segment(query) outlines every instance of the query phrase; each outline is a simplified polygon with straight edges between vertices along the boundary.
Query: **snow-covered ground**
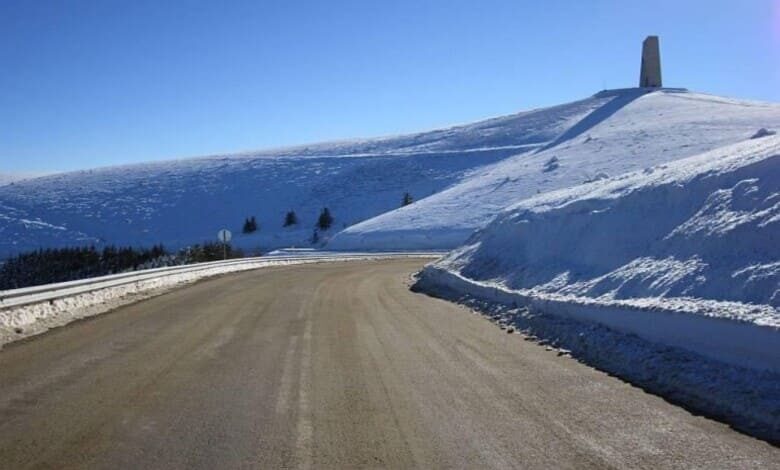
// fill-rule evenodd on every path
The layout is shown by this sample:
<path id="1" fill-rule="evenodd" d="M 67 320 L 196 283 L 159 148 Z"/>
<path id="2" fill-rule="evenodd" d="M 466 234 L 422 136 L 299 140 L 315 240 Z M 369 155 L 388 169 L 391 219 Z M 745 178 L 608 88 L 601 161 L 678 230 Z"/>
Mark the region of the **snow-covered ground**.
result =
<path id="1" fill-rule="evenodd" d="M 146 245 L 161 243 L 173 249 L 213 239 L 221 227 L 233 230 L 236 244 L 244 248 L 266 250 L 291 246 L 308 246 L 319 209 L 328 206 L 336 219 L 334 227 L 320 238 L 332 249 L 347 250 L 440 249 L 456 247 L 508 204 L 541 193 L 685 157 L 749 138 L 761 128 L 780 129 L 780 105 L 736 100 L 670 89 L 649 93 L 642 89 L 604 91 L 584 100 L 441 130 L 403 136 L 320 144 L 258 152 L 86 170 L 27 179 L 0 186 L 0 258 L 35 248 L 91 244 Z M 251 235 L 239 234 L 245 217 L 256 215 L 261 230 Z M 282 228 L 285 213 L 291 209 L 297 212 L 300 225 Z M 399 208 L 403 194 L 409 191 L 417 202 L 408 207 Z"/>
<path id="2" fill-rule="evenodd" d="M 696 298 L 780 307 L 780 137 L 772 136 L 750 140 L 684 159 L 616 177 L 532 197 L 507 208 L 492 223 L 469 239 L 464 246 L 453 251 L 440 265 L 472 279 L 494 281 L 513 289 L 524 289 L 534 293 L 593 298 L 612 302 L 626 299 L 651 298 L 663 302 L 673 298 Z M 780 320 L 773 308 L 769 315 L 747 313 L 730 306 L 722 313 L 728 317 L 780 327 Z"/>
<path id="3" fill-rule="evenodd" d="M 0 186 L 6 185 L 14 182 L 26 179 L 33 178 L 40 175 L 29 173 L 8 173 L 0 172 Z"/>
<path id="4" fill-rule="evenodd" d="M 305 146 L 278 150 L 97 169 L 51 175 L 0 187 L 0 259 L 12 253 L 41 247 L 90 244 L 145 245 L 163 243 L 171 249 L 214 239 L 219 228 L 232 229 L 236 245 L 249 249 L 308 246 L 319 210 L 327 206 L 335 218 L 334 226 L 322 239 L 352 224 L 399 207 L 406 191 L 419 200 L 458 182 L 477 169 L 516 154 L 530 151 L 551 141 L 605 101 L 600 98 L 591 98 L 543 110 L 531 111 L 452 128 L 404 136 Z M 261 228 L 254 234 L 245 236 L 240 233 L 244 218 L 255 215 Z M 286 211 L 296 211 L 300 224 L 294 227 L 282 228 Z"/>
<path id="5" fill-rule="evenodd" d="M 277 150 L 78 171 L 24 180 L 0 188 L 0 257 L 40 247 L 93 244 L 142 245 L 161 243 L 173 249 L 214 239 L 216 231 L 224 227 L 234 231 L 236 245 L 253 251 L 295 246 L 308 248 L 318 212 L 327 205 L 335 217 L 335 225 L 320 238 L 332 249 L 347 250 L 433 249 L 454 248 L 510 203 L 544 192 L 681 158 L 748 138 L 761 128 L 780 129 L 780 105 L 740 101 L 678 90 L 663 90 L 648 94 L 646 89 L 626 89 L 599 93 L 584 100 L 445 129 L 410 135 L 311 145 Z M 249 236 L 239 233 L 245 217 L 256 215 L 261 230 Z M 282 228 L 286 211 L 295 210 L 300 225 Z M 417 202 L 399 209 L 403 193 L 409 192 Z"/>
<path id="6" fill-rule="evenodd" d="M 14 181 L 18 179 L 13 174 L 1 173 L 0 173 L 0 186 L 2 186 Z"/>
<path id="7" fill-rule="evenodd" d="M 727 416 L 740 426 L 777 440 L 780 436 L 780 241 L 780 136 L 761 136 L 684 159 L 630 173 L 532 197 L 506 208 L 486 227 L 474 233 L 465 244 L 423 270 L 416 289 L 450 298 L 473 302 L 492 314 L 579 354 L 584 360 L 717 416 Z"/>
<path id="8" fill-rule="evenodd" d="M 380 249 L 453 248 L 461 244 L 475 230 L 482 227 L 507 205 L 535 195 L 688 157 L 726 145 L 747 140 L 762 128 L 780 130 L 780 105 L 731 99 L 679 90 L 664 90 L 648 93 L 641 89 L 627 89 L 599 93 L 593 97 L 594 110 L 540 148 L 478 169 L 447 189 L 412 205 L 389 212 L 346 229 L 333 238 L 329 245 L 330 249 Z"/>

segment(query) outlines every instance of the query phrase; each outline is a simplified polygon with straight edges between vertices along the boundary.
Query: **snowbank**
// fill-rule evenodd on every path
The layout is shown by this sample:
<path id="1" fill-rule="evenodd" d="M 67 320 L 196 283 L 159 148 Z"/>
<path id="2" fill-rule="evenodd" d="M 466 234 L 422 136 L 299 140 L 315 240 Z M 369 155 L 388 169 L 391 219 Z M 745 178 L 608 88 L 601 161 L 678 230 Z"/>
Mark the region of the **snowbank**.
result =
<path id="1" fill-rule="evenodd" d="M 426 277 L 451 272 L 464 282 L 486 283 L 515 292 L 527 299 L 550 304 L 552 311 L 576 310 L 580 314 L 655 341 L 671 342 L 715 358 L 748 365 L 752 357 L 763 366 L 780 370 L 780 251 L 780 138 L 773 136 L 748 141 L 661 166 L 534 197 L 507 209 L 484 229 L 474 234 L 464 245 L 426 270 Z M 622 311 L 652 311 L 654 320 L 638 324 Z M 723 331 L 717 337 L 706 337 L 701 331 L 709 325 Z M 737 333 L 744 330 L 765 339 L 741 346 L 752 334 Z M 635 315 L 638 322 L 650 315 Z"/>
<path id="2" fill-rule="evenodd" d="M 495 283 L 476 281 L 433 264 L 424 268 L 414 289 L 456 300 L 462 296 L 507 306 L 531 308 L 534 312 L 545 312 L 583 322 L 597 323 L 626 334 L 636 335 L 648 341 L 690 351 L 715 360 L 741 367 L 769 371 L 780 374 L 780 316 L 775 308 L 764 306 L 753 306 L 730 302 L 711 302 L 694 299 L 666 301 L 668 299 L 634 299 L 622 301 L 596 299 L 512 290 Z M 737 315 L 741 316 L 741 321 L 728 318 Z"/>
<path id="3" fill-rule="evenodd" d="M 443 298 L 460 302 L 483 314 L 506 330 L 522 332 L 525 340 L 532 340 L 549 349 L 554 350 L 612 374 L 696 412 L 728 423 L 754 436 L 774 442 L 780 442 L 780 373 L 771 370 L 742 366 L 709 358 L 685 348 L 671 346 L 669 338 L 679 338 L 678 327 L 684 334 L 698 331 L 698 339 L 710 337 L 725 338 L 724 347 L 749 345 L 761 355 L 778 350 L 776 342 L 766 337 L 761 347 L 754 347 L 755 336 L 750 328 L 723 321 L 708 321 L 698 324 L 701 318 L 665 312 L 561 301 L 526 296 L 497 286 L 465 279 L 450 271 L 431 267 L 421 276 L 414 289 Z M 658 343 L 647 340 L 647 335 L 626 334 L 625 325 L 642 328 L 651 333 L 661 335 Z M 766 364 L 776 364 L 776 358 L 766 357 Z"/>
<path id="4" fill-rule="evenodd" d="M 496 220 L 441 262 L 441 266 L 475 280 L 494 280 L 510 288 L 528 290 L 533 293 L 566 295 L 604 300 L 647 298 L 699 298 L 780 307 L 780 137 L 767 137 L 726 147 L 691 158 L 621 176 L 531 198 L 507 209 Z M 754 321 L 777 322 L 776 317 Z M 723 313 L 733 319 L 739 313 Z"/>
<path id="5" fill-rule="evenodd" d="M 594 98 L 600 104 L 545 145 L 534 151 L 511 157 L 473 171 L 461 181 L 412 205 L 389 212 L 347 228 L 335 236 L 328 245 L 330 249 L 412 249 L 436 243 L 438 248 L 455 248 L 464 242 L 473 231 L 483 227 L 509 204 L 543 193 L 602 179 L 640 169 L 689 157 L 727 145 L 770 134 L 780 127 L 780 105 L 736 100 L 678 90 L 662 90 L 650 93 L 641 88 L 598 93 Z"/>

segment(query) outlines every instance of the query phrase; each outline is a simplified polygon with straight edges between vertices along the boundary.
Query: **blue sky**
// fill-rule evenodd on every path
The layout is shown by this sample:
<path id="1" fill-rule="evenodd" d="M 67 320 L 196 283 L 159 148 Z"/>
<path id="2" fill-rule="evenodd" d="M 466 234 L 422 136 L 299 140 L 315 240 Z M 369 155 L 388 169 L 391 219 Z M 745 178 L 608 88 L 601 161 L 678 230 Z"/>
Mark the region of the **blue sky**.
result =
<path id="1" fill-rule="evenodd" d="M 780 102 L 780 8 L 777 1 L 558 0 L 338 1 L 85 1 L 1 0 L 0 15 L 0 172 L 64 170 L 255 149 L 327 140 L 418 131 L 579 99 L 602 89 L 636 85 L 641 41 L 648 34 L 660 34 L 665 85 L 738 97 Z"/>

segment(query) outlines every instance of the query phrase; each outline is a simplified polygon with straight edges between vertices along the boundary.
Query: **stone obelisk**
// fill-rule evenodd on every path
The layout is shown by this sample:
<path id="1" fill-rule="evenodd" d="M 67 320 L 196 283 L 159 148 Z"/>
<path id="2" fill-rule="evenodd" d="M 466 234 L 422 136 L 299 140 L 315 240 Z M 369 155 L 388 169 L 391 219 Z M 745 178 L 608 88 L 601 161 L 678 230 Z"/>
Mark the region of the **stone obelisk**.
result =
<path id="1" fill-rule="evenodd" d="M 661 69 L 660 58 L 659 41 L 658 36 L 648 36 L 643 42 L 640 80 L 639 87 L 655 88 L 662 87 Z"/>

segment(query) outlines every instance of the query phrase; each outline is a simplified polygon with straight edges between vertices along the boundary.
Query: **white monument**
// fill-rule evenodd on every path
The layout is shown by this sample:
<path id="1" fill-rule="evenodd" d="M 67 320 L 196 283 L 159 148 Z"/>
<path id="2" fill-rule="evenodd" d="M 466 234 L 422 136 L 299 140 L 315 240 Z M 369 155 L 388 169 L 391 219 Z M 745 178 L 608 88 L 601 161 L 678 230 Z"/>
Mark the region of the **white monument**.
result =
<path id="1" fill-rule="evenodd" d="M 648 36 L 643 42 L 640 78 L 639 87 L 655 88 L 662 87 L 661 69 L 660 58 L 659 41 L 658 36 Z"/>

